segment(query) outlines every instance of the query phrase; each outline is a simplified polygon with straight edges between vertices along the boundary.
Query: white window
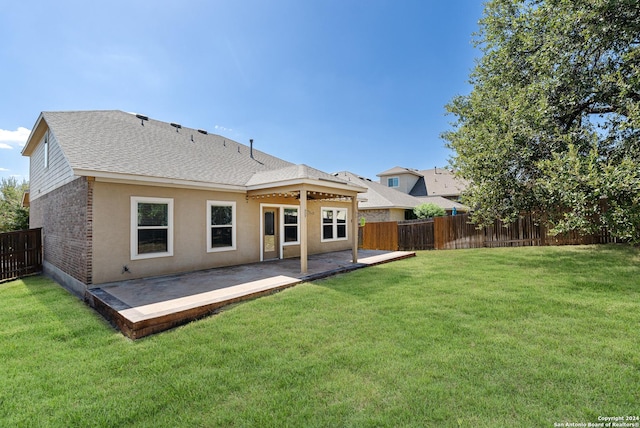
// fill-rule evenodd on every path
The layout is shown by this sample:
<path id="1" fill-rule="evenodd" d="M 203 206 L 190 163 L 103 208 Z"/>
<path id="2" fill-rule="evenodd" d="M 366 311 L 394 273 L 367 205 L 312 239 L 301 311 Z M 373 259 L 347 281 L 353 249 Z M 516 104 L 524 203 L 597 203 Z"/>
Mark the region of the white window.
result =
<path id="1" fill-rule="evenodd" d="M 44 168 L 48 168 L 49 164 L 49 133 L 48 130 L 45 134 L 44 139 Z"/>
<path id="2" fill-rule="evenodd" d="M 388 179 L 388 187 L 396 188 L 399 187 L 399 181 L 398 177 L 391 177 L 389 178 Z"/>
<path id="3" fill-rule="evenodd" d="M 131 197 L 131 260 L 173 256 L 173 199 L 167 198 Z"/>
<path id="4" fill-rule="evenodd" d="M 324 242 L 328 241 L 345 240 L 347 239 L 347 209 L 341 208 L 322 208 L 322 220 L 321 241 Z"/>
<path id="5" fill-rule="evenodd" d="M 212 252 L 236 250 L 236 203 L 227 201 L 207 201 L 207 217 L 208 221 L 207 234 L 207 251 Z"/>
<path id="6" fill-rule="evenodd" d="M 299 212 L 298 207 L 283 207 L 284 214 L 283 218 L 284 238 L 284 244 L 299 244 Z"/>

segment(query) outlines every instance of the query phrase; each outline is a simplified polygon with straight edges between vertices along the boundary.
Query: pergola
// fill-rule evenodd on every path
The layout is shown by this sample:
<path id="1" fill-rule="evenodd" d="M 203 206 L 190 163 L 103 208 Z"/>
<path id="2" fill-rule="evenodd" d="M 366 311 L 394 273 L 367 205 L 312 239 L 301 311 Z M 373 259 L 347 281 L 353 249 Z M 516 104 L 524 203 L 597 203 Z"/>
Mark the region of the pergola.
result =
<path id="1" fill-rule="evenodd" d="M 309 200 L 319 200 L 349 202 L 352 214 L 351 219 L 352 253 L 353 263 L 357 263 L 358 257 L 358 223 L 357 219 L 358 205 L 357 195 L 367 189 L 338 179 L 333 180 L 326 177 L 307 177 L 293 179 L 278 183 L 262 183 L 258 185 L 248 186 L 247 197 L 253 199 L 290 197 L 299 201 L 300 213 L 302 217 L 300 224 L 300 268 L 302 273 L 306 273 L 308 269 L 308 245 L 307 206 Z"/>

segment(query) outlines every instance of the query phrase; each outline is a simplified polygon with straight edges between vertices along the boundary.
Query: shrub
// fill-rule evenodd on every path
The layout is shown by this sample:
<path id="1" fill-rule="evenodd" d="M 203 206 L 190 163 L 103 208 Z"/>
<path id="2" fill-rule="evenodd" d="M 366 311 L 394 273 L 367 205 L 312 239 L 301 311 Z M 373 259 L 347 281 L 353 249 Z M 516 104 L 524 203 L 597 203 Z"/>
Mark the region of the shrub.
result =
<path id="1" fill-rule="evenodd" d="M 445 209 L 436 205 L 432 203 L 424 203 L 414 208 L 414 212 L 418 219 L 423 219 L 446 215 Z"/>

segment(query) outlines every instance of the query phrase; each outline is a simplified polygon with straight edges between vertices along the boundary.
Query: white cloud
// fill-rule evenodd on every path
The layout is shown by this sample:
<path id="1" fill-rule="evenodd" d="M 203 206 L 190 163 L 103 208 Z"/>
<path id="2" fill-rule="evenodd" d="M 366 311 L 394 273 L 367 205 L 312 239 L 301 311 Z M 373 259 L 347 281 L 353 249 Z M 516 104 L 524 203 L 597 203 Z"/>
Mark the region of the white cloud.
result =
<path id="1" fill-rule="evenodd" d="M 9 170 L 10 169 L 0 167 L 0 172 L 8 172 Z"/>
<path id="2" fill-rule="evenodd" d="M 8 143 L 12 143 L 16 144 L 22 148 L 25 144 L 31 131 L 23 127 L 18 127 L 16 131 L 12 131 L 0 129 L 0 149 L 12 149 L 13 147 Z"/>
<path id="3" fill-rule="evenodd" d="M 229 132 L 233 131 L 233 129 L 224 127 L 223 126 L 215 125 L 214 128 L 216 130 L 225 132 Z"/>

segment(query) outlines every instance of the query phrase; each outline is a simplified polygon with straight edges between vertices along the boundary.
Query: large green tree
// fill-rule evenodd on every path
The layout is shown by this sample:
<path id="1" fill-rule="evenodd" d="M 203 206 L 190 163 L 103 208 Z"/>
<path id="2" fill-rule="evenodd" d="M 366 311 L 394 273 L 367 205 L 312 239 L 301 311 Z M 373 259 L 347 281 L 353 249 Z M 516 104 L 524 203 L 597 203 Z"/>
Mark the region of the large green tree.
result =
<path id="1" fill-rule="evenodd" d="M 28 229 L 29 225 L 29 213 L 28 209 L 22 206 L 22 201 L 25 191 L 29 188 L 26 182 L 19 183 L 15 178 L 3 178 L 0 183 L 0 232 L 6 232 L 18 230 Z"/>
<path id="2" fill-rule="evenodd" d="M 576 230 L 588 233 L 605 225 L 613 234 L 636 242 L 640 241 L 640 64 L 640 3 L 636 0 L 492 0 L 487 2 L 475 42 L 483 53 L 469 79 L 473 89 L 469 95 L 455 97 L 446 107 L 455 118 L 452 130 L 442 135 L 455 154 L 451 162 L 461 177 L 470 181 L 469 189 L 463 197 L 465 203 L 475 208 L 474 220 L 482 225 L 498 218 L 509 222 L 523 212 L 533 212 L 557 232 Z"/>

